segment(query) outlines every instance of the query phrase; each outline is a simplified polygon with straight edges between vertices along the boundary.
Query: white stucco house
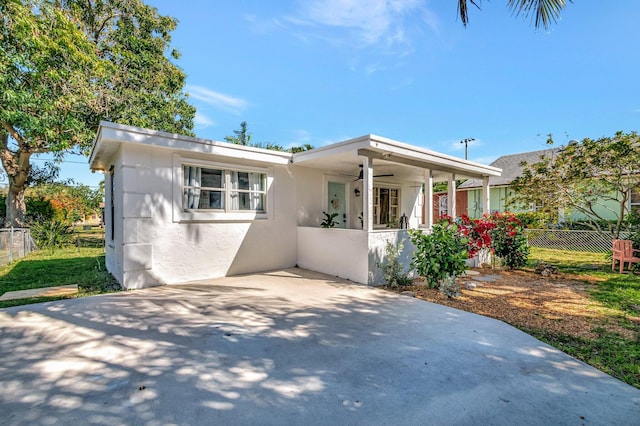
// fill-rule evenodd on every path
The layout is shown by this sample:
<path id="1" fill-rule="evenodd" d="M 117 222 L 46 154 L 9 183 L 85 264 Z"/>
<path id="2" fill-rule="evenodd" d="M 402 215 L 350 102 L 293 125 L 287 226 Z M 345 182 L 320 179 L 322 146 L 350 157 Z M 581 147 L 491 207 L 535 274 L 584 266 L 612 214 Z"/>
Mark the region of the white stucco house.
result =
<path id="1" fill-rule="evenodd" d="M 409 228 L 430 228 L 433 221 L 431 187 L 435 180 L 448 180 L 451 193 L 455 191 L 455 179 L 474 178 L 484 182 L 485 209 L 489 209 L 488 177 L 500 175 L 500 169 L 464 160 L 377 136 L 369 135 L 294 154 L 249 147 L 104 122 L 99 127 L 89 160 L 91 169 L 105 173 L 106 266 L 124 288 L 138 288 L 298 266 L 371 285 L 380 284 L 382 278 L 376 264 L 384 257 L 385 243 L 406 239 L 406 230 L 396 229 L 403 214 Z M 335 228 L 322 228 L 323 212 L 337 213 Z M 404 260 L 408 263 L 413 248 L 406 243 Z"/>

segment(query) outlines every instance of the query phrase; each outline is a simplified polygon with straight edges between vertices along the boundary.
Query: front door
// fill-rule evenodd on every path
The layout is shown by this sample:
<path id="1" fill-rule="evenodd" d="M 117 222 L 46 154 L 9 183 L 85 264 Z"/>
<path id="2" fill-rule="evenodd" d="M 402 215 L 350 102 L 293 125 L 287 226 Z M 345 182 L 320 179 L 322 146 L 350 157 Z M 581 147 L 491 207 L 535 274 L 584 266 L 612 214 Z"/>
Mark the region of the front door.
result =
<path id="1" fill-rule="evenodd" d="M 328 214 L 338 213 L 335 219 L 338 223 L 335 227 L 346 228 L 347 219 L 346 208 L 346 186 L 344 183 L 332 182 L 328 182 Z"/>

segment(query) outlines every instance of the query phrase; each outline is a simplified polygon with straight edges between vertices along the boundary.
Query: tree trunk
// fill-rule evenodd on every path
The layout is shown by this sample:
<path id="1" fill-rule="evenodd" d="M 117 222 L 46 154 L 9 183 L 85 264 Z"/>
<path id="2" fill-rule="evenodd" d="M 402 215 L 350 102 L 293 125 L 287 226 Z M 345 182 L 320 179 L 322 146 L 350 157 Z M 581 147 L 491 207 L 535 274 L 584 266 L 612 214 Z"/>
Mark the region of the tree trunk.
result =
<path id="1" fill-rule="evenodd" d="M 6 202 L 6 218 L 4 226 L 7 227 L 23 227 L 26 208 L 25 199 L 24 200 L 25 187 L 17 188 L 12 185 L 12 181 L 10 178 L 10 184 Z"/>
<path id="2" fill-rule="evenodd" d="M 9 183 L 9 188 L 6 203 L 6 218 L 4 224 L 5 227 L 23 227 L 26 208 L 24 196 L 25 190 L 27 186 L 27 181 L 30 170 L 30 162 L 31 152 L 19 149 L 14 152 L 9 149 L 8 144 L 8 135 L 5 133 L 0 133 L 0 155 L 4 169 L 7 175 Z"/>

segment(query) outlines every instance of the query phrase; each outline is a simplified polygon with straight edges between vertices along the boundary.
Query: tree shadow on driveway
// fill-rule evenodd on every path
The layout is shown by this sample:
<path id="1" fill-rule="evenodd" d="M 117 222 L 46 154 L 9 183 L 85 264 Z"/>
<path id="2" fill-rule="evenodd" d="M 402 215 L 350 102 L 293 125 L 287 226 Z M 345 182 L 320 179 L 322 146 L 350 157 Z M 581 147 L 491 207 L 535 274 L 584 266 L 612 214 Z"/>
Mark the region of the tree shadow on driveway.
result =
<path id="1" fill-rule="evenodd" d="M 614 379 L 501 322 L 299 269 L 293 269 L 13 308 L 0 311 L 0 409 L 7 424 L 61 423 L 106 424 L 355 424 L 502 424 L 579 423 L 585 420 L 594 423 L 631 424 L 640 412 L 640 391 Z"/>

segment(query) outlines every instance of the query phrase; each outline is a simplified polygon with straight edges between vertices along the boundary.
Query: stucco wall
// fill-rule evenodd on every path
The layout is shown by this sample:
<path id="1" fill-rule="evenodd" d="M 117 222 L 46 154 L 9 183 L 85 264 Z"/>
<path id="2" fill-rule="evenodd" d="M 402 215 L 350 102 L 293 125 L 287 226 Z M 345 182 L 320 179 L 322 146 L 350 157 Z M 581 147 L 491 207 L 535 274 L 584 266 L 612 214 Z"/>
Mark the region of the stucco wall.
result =
<path id="1" fill-rule="evenodd" d="M 365 284 L 368 282 L 368 267 L 367 232 L 360 230 L 334 228 L 330 229 L 315 227 L 297 227 L 297 263 L 299 267 L 325 273 Z"/>
<path id="2" fill-rule="evenodd" d="M 295 190 L 297 201 L 297 224 L 301 226 L 319 227 L 323 219 L 322 212 L 327 207 L 323 207 L 323 201 L 326 196 L 324 193 L 323 184 L 324 175 L 321 170 L 303 167 L 295 167 L 293 171 L 295 176 L 296 186 Z"/>
<path id="3" fill-rule="evenodd" d="M 607 220 L 616 220 L 619 215 L 620 204 L 613 200 L 605 200 L 603 199 L 600 203 L 594 204 L 593 208 L 596 213 L 601 217 Z M 565 221 L 582 221 L 587 219 L 586 215 L 576 210 L 572 210 L 570 214 L 565 217 Z M 610 195 L 613 196 L 613 193 Z"/>
<path id="4" fill-rule="evenodd" d="M 368 233 L 364 231 L 334 228 L 330 229 L 314 227 L 298 227 L 297 234 L 298 259 L 297 263 L 300 267 L 340 277 L 364 284 L 375 285 L 381 285 L 385 284 L 382 271 L 379 266 L 385 260 L 387 241 L 395 245 L 402 241 L 404 247 L 399 260 L 403 265 L 406 273 L 410 272 L 410 264 L 415 248 L 408 239 L 407 230 L 372 231 Z"/>
<path id="5" fill-rule="evenodd" d="M 296 211 L 294 179 L 286 166 L 267 165 L 273 178 L 272 207 L 268 219 L 190 222 L 175 221 L 172 214 L 174 198 L 174 181 L 176 177 L 176 168 L 175 153 L 171 150 L 123 144 L 122 152 L 123 257 L 123 285 L 128 288 L 138 288 L 160 284 L 168 284 L 294 266 L 296 261 Z M 206 155 L 198 159 L 234 165 L 228 158 Z"/>
<path id="6" fill-rule="evenodd" d="M 118 155 L 113 161 L 113 178 L 109 172 L 105 173 L 105 237 L 106 269 L 121 283 L 123 283 L 123 250 L 122 243 L 123 239 L 122 228 L 120 220 L 123 214 L 122 191 L 122 166 L 121 157 Z M 113 214 L 111 209 L 112 195 L 111 187 L 113 179 L 113 189 L 114 207 Z"/>
<path id="7" fill-rule="evenodd" d="M 404 271 L 408 274 L 411 270 L 410 263 L 416 247 L 409 241 L 408 235 L 406 230 L 392 230 L 388 231 L 373 231 L 368 234 L 368 272 L 367 283 L 370 285 L 381 285 L 386 284 L 384 280 L 382 271 L 378 266 L 385 261 L 387 242 L 397 246 L 400 241 L 403 245 L 403 249 L 400 254 L 399 260 L 404 267 Z"/>

